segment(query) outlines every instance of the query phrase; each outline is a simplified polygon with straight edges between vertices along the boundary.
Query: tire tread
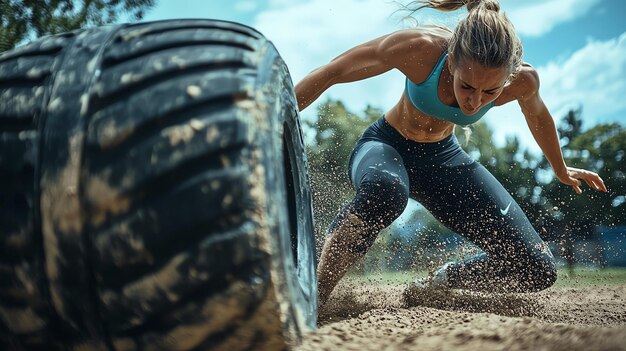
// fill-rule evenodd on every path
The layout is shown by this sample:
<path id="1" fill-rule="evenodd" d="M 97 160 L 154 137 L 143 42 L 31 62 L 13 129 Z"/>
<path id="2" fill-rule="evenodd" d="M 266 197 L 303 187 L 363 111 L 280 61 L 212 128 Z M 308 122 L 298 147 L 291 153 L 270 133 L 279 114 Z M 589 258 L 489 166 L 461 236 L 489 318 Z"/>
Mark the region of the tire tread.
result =
<path id="1" fill-rule="evenodd" d="M 40 135 L 39 122 L 56 69 L 63 59 L 64 50 L 72 43 L 77 32 L 47 37 L 0 54 L 0 179 L 0 229 L 0 276 L 0 335 L 10 331 L 11 336 L 1 336 L 15 342 L 28 344 L 28 340 L 39 340 L 49 333 L 51 316 L 49 308 L 41 247 L 42 241 L 40 229 L 37 223 L 38 216 L 36 178 Z"/>

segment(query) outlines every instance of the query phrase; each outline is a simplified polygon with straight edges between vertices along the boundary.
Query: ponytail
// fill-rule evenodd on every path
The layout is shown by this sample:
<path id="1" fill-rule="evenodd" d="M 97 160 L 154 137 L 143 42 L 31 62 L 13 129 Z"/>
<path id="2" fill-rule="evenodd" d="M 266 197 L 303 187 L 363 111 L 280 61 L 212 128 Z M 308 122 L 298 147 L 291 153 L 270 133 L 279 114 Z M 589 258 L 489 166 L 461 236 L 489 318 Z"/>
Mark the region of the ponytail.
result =
<path id="1" fill-rule="evenodd" d="M 413 4 L 420 4 L 414 11 L 424 8 L 430 8 L 442 11 L 453 11 L 458 9 L 464 6 L 467 6 L 468 11 L 471 11 L 479 6 L 483 6 L 485 9 L 497 12 L 501 11 L 500 10 L 500 6 L 498 0 L 422 0 L 418 1 L 414 1 Z"/>
<path id="2" fill-rule="evenodd" d="M 411 11 L 413 13 L 423 8 L 430 8 L 443 11 L 453 11 L 467 5 L 468 15 L 458 25 L 448 43 L 448 52 L 452 63 L 456 65 L 469 60 L 490 68 L 498 68 L 503 67 L 508 70 L 512 79 L 521 68 L 523 48 L 512 24 L 504 13 L 500 12 L 500 5 L 498 0 L 421 0 L 410 3 L 406 8 L 411 9 L 412 4 L 417 6 Z"/>

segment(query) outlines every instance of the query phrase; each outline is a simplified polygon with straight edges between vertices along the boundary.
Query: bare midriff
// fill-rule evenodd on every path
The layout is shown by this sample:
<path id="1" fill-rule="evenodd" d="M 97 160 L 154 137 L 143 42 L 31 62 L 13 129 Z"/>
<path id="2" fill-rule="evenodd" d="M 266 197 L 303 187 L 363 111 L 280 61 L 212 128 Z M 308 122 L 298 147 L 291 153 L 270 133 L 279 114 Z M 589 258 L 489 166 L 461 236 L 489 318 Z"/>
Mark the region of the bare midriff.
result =
<path id="1" fill-rule="evenodd" d="M 385 118 L 389 124 L 407 139 L 419 142 L 437 142 L 446 138 L 453 132 L 455 124 L 448 121 L 438 119 L 425 114 L 415 108 L 404 94 L 403 94 L 399 102 L 385 114 Z"/>

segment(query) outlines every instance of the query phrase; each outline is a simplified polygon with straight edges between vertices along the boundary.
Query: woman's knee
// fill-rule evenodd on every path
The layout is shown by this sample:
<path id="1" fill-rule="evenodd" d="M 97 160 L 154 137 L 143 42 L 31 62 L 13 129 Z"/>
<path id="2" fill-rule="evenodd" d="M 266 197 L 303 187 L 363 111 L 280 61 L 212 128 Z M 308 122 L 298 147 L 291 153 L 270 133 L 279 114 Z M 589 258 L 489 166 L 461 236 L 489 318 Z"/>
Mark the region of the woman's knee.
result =
<path id="1" fill-rule="evenodd" d="M 409 188 L 404 179 L 399 175 L 389 172 L 381 171 L 383 172 L 375 172 L 365 177 L 358 188 L 356 198 L 357 205 L 363 214 L 362 218 L 370 224 L 380 226 L 383 228 L 388 226 L 397 218 L 402 214 L 407 205 L 409 197 Z"/>
<path id="2" fill-rule="evenodd" d="M 352 202 L 343 210 L 355 215 L 364 223 L 365 227 L 360 234 L 359 243 L 354 245 L 353 253 L 365 253 L 373 244 L 380 230 L 388 226 L 397 218 L 402 214 L 408 202 L 409 195 L 408 184 L 399 176 L 391 173 L 375 172 L 376 174 L 372 174 L 365 177 L 358 186 L 356 195 Z"/>

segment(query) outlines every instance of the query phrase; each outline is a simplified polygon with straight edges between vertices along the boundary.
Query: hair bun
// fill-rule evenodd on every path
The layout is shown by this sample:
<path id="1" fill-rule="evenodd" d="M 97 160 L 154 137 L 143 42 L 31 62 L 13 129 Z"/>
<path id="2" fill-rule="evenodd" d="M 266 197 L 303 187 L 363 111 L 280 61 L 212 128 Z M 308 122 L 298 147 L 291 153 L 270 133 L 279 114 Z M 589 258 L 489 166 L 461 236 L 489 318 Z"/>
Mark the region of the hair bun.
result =
<path id="1" fill-rule="evenodd" d="M 480 5 L 484 6 L 485 9 L 497 12 L 501 11 L 500 10 L 500 6 L 498 1 L 496 0 L 467 0 L 467 7 L 468 11 L 471 11 L 476 8 Z"/>

